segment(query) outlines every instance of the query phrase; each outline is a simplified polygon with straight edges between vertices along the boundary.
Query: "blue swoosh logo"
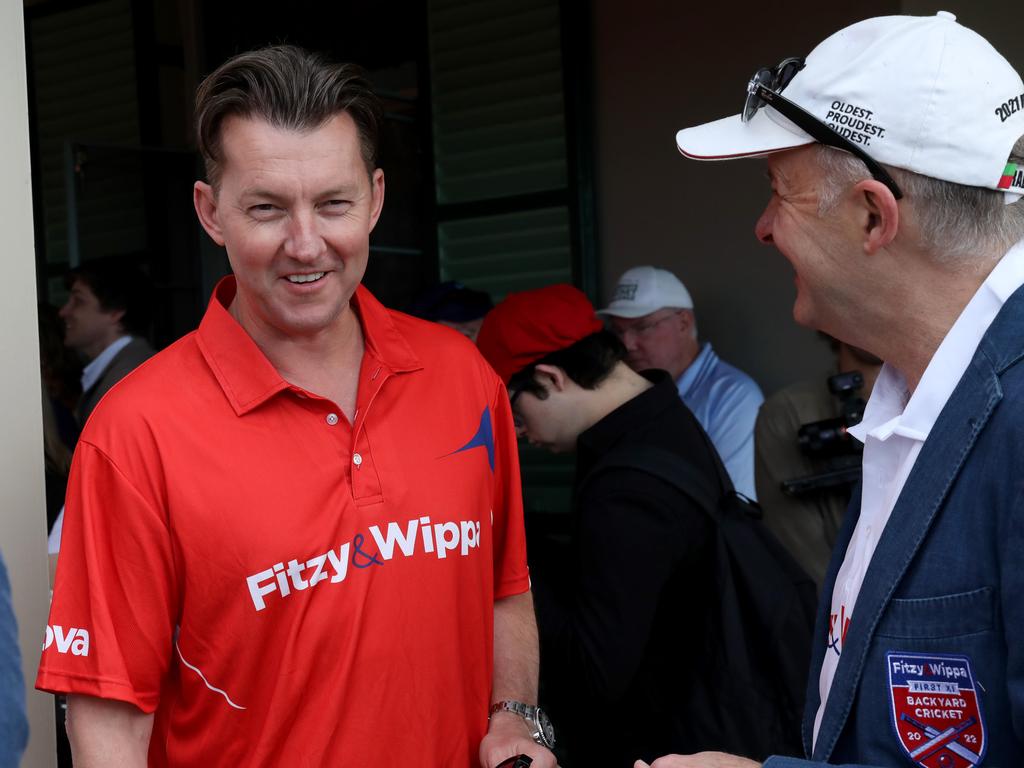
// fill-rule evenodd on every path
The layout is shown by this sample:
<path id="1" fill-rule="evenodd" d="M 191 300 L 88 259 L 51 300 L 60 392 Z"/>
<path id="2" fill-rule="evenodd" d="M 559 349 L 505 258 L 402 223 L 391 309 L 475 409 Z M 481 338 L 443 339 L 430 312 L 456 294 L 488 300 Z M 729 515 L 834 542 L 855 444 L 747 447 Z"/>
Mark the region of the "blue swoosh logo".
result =
<path id="1" fill-rule="evenodd" d="M 487 450 L 489 465 L 492 472 L 494 471 L 495 453 L 493 430 L 492 422 L 489 407 L 485 407 L 481 415 L 480 422 L 476 432 L 470 440 L 463 446 L 450 454 L 451 455 L 476 448 L 483 447 Z"/>

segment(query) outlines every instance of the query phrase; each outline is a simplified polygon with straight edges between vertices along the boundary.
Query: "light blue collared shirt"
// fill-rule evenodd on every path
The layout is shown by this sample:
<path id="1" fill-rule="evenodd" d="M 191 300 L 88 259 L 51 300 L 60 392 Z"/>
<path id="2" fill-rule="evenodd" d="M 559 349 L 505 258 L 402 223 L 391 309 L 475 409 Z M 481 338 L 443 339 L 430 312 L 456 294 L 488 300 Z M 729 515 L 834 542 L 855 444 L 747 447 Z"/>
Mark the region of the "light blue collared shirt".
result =
<path id="1" fill-rule="evenodd" d="M 84 368 L 81 375 L 81 384 L 83 393 L 87 392 L 100 378 L 115 356 L 131 342 L 133 336 L 123 335 L 113 342 L 88 364 Z"/>
<path id="2" fill-rule="evenodd" d="M 710 343 L 705 343 L 696 357 L 677 382 L 678 393 L 708 434 L 733 482 L 737 491 L 752 499 L 756 498 L 754 478 L 754 426 L 759 408 L 764 399 L 761 390 L 751 377 L 734 367 L 720 360 L 714 352 Z"/>

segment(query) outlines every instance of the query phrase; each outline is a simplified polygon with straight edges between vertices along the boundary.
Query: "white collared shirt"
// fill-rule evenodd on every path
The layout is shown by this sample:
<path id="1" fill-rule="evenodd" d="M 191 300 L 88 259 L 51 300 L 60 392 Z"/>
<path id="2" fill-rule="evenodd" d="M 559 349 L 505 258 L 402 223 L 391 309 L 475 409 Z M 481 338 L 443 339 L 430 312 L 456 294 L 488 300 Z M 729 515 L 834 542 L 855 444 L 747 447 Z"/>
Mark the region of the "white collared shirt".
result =
<path id="1" fill-rule="evenodd" d="M 1024 240 L 1011 248 L 995 267 L 966 306 L 937 349 L 912 396 L 902 373 L 887 363 L 883 366 L 874 386 L 861 423 L 849 430 L 850 434 L 864 443 L 861 512 L 833 589 L 828 644 L 819 676 L 820 702 L 814 723 L 813 736 L 816 740 L 832 683 L 859 592 L 876 546 L 921 449 L 937 419 L 970 363 L 983 336 L 1009 296 L 1024 283 Z"/>
<path id="2" fill-rule="evenodd" d="M 84 368 L 81 375 L 81 384 L 83 393 L 87 392 L 95 385 L 115 356 L 131 342 L 133 336 L 123 335 L 113 342 L 88 364 Z"/>

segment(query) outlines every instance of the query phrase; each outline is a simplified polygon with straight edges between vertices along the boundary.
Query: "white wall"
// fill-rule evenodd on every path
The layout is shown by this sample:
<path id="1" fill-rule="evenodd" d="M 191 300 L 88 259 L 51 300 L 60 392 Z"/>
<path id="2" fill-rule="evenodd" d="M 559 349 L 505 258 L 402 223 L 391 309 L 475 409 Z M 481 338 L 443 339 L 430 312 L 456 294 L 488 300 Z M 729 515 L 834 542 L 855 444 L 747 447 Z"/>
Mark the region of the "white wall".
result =
<path id="1" fill-rule="evenodd" d="M 24 674 L 27 686 L 31 741 L 22 765 L 41 768 L 55 765 L 53 697 L 32 690 L 47 616 L 49 594 L 46 558 L 40 368 L 38 350 L 33 220 L 32 216 L 24 32 L 21 1 L 0 3 L 0 169 L 0 230 L 3 234 L 4 279 L 0 283 L 0 305 L 3 309 L 3 320 L 0 324 L 0 355 L 6 373 L 0 378 L 0 414 L 3 436 L 0 446 L 0 545 L 10 573 L 15 611 L 18 618 Z"/>
<path id="2" fill-rule="evenodd" d="M 704 163 L 683 159 L 674 145 L 675 130 L 739 112 L 748 79 L 758 66 L 774 64 L 786 56 L 805 54 L 829 34 L 861 18 L 896 13 L 930 14 L 943 7 L 958 13 L 961 21 L 987 37 L 1022 71 L 1024 54 L 1017 40 L 1024 28 L 1024 4 L 1018 0 L 942 0 L 938 6 L 927 0 L 864 0 L 857 4 L 796 0 L 785 3 L 747 2 L 691 3 L 650 0 L 596 0 L 594 7 L 595 96 L 598 212 L 602 296 L 605 300 L 622 270 L 644 262 L 673 269 L 693 293 L 702 338 L 711 340 L 723 357 L 754 375 L 767 394 L 796 379 L 824 374 L 832 361 L 826 345 L 813 332 L 796 326 L 791 317 L 794 288 L 791 268 L 777 252 L 756 242 L 752 228 L 769 194 L 762 160 Z"/>

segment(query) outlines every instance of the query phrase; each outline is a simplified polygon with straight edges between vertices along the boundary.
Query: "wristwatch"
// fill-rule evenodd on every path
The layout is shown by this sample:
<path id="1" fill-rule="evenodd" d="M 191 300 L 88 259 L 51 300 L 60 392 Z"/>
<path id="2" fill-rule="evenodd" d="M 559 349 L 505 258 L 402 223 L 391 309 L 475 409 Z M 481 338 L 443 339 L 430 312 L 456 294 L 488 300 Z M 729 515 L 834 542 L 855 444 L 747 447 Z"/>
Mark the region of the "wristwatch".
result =
<path id="1" fill-rule="evenodd" d="M 555 736 L 552 724 L 546 713 L 539 707 L 512 700 L 501 700 L 491 705 L 489 716 L 501 711 L 506 711 L 518 715 L 524 719 L 531 728 L 531 736 L 535 742 L 549 749 L 553 749 L 555 745 Z"/>

